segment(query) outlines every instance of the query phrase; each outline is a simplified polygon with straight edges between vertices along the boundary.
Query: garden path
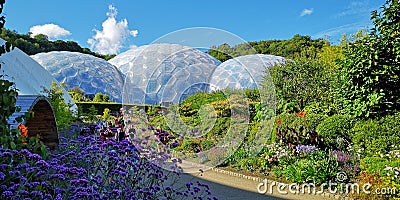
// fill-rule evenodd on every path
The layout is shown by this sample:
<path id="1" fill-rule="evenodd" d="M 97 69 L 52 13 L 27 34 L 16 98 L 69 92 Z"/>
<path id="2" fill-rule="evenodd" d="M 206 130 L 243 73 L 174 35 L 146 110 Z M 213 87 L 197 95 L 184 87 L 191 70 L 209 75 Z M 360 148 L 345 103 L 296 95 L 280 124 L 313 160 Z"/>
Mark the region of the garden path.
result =
<path id="1" fill-rule="evenodd" d="M 195 170 L 188 170 L 193 173 L 185 173 L 181 176 L 181 182 L 185 183 L 189 181 L 193 182 L 200 181 L 209 185 L 213 196 L 217 196 L 221 200 L 281 200 L 285 199 L 298 200 L 304 199 L 311 200 L 319 200 L 336 199 L 332 196 L 328 196 L 309 194 L 291 194 L 289 191 L 288 194 L 279 194 L 275 186 L 274 190 L 272 194 L 268 191 L 264 194 L 260 194 L 257 189 L 260 179 L 253 180 L 254 177 L 245 176 L 240 174 L 223 170 L 216 168 L 211 168 L 213 169 L 203 171 L 203 172 L 198 171 L 194 173 L 192 172 Z M 184 168 L 190 168 L 188 163 L 183 162 Z"/>

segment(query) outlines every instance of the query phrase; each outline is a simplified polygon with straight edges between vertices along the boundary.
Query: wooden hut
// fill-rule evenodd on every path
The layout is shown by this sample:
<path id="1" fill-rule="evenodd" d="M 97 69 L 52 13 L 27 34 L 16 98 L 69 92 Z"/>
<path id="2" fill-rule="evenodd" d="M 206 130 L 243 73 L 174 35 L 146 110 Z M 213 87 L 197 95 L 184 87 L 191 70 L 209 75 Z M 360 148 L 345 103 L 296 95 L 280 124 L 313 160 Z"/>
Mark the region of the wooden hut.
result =
<path id="1" fill-rule="evenodd" d="M 12 129 L 13 128 L 17 128 L 18 124 L 16 118 L 24 115 L 28 112 L 31 111 L 33 115 L 22 123 L 28 127 L 28 137 L 34 137 L 39 136 L 39 139 L 47 146 L 51 148 L 58 146 L 59 142 L 57 126 L 53 109 L 50 103 L 46 97 L 39 95 L 21 95 L 17 97 L 16 106 L 22 109 L 18 112 L 15 112 L 9 119 L 8 121 Z"/>

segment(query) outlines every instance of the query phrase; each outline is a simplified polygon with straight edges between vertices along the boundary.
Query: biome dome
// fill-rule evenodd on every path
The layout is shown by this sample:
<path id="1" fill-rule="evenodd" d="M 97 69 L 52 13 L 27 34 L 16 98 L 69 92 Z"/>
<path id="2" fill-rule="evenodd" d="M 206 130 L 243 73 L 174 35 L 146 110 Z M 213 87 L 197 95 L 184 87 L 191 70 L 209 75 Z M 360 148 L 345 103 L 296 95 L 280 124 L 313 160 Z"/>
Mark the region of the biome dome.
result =
<path id="1" fill-rule="evenodd" d="M 139 47 L 116 56 L 109 62 L 114 64 L 127 75 L 124 91 L 123 99 L 124 103 L 131 104 L 165 104 L 178 103 L 188 96 L 197 92 L 209 90 L 209 82 L 215 69 L 220 63 L 217 59 L 203 52 L 193 48 L 176 44 L 152 44 Z"/>
<path id="2" fill-rule="evenodd" d="M 249 88 L 253 89 L 258 87 L 266 74 L 266 69 L 270 67 L 284 63 L 287 60 L 283 57 L 271 55 L 259 54 L 255 54 L 251 55 L 248 55 L 236 57 L 228 60 L 219 65 L 216 69 L 213 74 L 210 82 L 211 90 L 219 90 L 227 88 L 234 89 L 245 89 Z"/>
<path id="3" fill-rule="evenodd" d="M 17 89 L 19 95 L 45 95 L 44 88 L 49 89 L 53 82 L 58 83 L 56 79 L 42 66 L 18 48 L 14 48 L 14 49 L 7 53 L 2 54 L 0 58 L 2 75 L 4 75 L 4 79 L 14 82 Z M 64 90 L 63 98 L 67 104 L 73 105 L 71 110 L 77 110 L 77 107 L 67 91 Z M 6 42 L 2 39 L 0 39 L 0 45 L 2 45 Z"/>
<path id="4" fill-rule="evenodd" d="M 47 69 L 59 82 L 67 84 L 70 89 L 76 86 L 83 90 L 85 94 L 95 94 L 100 92 L 109 96 L 111 101 L 121 102 L 121 95 L 125 77 L 117 68 L 106 61 L 100 58 L 95 57 L 91 55 L 76 52 L 60 51 L 52 51 L 54 52 L 42 53 L 30 56 Z"/>

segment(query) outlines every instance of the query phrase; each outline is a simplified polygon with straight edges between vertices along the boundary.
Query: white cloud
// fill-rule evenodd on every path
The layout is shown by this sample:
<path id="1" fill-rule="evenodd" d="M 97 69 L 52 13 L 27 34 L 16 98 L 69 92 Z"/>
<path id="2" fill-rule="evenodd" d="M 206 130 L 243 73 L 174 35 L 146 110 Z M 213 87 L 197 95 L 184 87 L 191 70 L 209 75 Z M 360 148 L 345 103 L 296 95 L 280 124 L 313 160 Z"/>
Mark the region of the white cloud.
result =
<path id="1" fill-rule="evenodd" d="M 43 25 L 37 25 L 30 28 L 30 32 L 32 33 L 32 36 L 39 35 L 37 34 L 42 34 L 46 35 L 51 39 L 55 39 L 64 36 L 70 35 L 71 33 L 67 30 L 63 28 L 58 25 L 54 24 L 45 24 Z"/>
<path id="2" fill-rule="evenodd" d="M 124 47 L 124 42 L 131 36 L 136 37 L 138 33 L 138 30 L 129 30 L 128 22 L 125 18 L 121 21 L 117 22 L 116 17 L 117 13 L 117 9 L 113 6 L 109 4 L 109 12 L 106 13 L 108 17 L 102 24 L 102 30 L 95 30 L 95 35 L 87 41 L 90 46 L 90 48 L 96 52 L 103 54 L 117 54 L 120 49 Z"/>
<path id="3" fill-rule="evenodd" d="M 306 15 L 309 15 L 313 13 L 313 8 L 309 9 L 305 9 L 301 12 L 300 16 L 302 17 Z"/>
<path id="4" fill-rule="evenodd" d="M 333 39 L 336 41 L 330 41 L 333 42 L 338 42 L 342 35 L 346 33 L 347 34 L 353 34 L 360 30 L 364 30 L 367 31 L 371 28 L 371 24 L 368 22 L 361 22 L 357 23 L 353 23 L 340 26 L 325 30 L 320 32 L 313 35 L 312 34 L 312 38 L 319 39 L 317 38 Z"/>
<path id="5" fill-rule="evenodd" d="M 368 1 L 364 1 L 356 1 L 350 2 L 350 4 L 346 7 L 345 7 L 343 11 L 337 14 L 335 17 L 346 17 L 354 15 L 360 15 L 364 16 L 365 15 L 369 15 L 370 13 L 373 9 L 369 4 Z"/>

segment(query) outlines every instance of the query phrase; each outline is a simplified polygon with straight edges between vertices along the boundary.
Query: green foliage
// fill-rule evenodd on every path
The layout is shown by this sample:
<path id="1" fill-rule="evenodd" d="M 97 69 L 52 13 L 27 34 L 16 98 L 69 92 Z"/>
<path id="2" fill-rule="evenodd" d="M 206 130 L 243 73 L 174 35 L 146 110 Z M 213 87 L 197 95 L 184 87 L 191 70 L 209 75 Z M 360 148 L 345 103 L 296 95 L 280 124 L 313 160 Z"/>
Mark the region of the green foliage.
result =
<path id="1" fill-rule="evenodd" d="M 319 114 L 306 114 L 303 116 L 295 114 L 284 113 L 276 116 L 276 122 L 272 131 L 273 138 L 277 138 L 276 139 L 275 143 L 280 141 L 287 145 L 288 145 L 292 148 L 299 144 L 318 144 L 316 128 L 327 116 Z"/>
<path id="2" fill-rule="evenodd" d="M 385 176 L 387 172 L 384 169 L 389 166 L 392 167 L 400 167 L 400 158 L 391 158 L 391 159 L 383 157 L 367 157 L 360 160 L 360 168 L 364 171 L 371 174 L 378 174 L 381 176 Z"/>
<path id="3" fill-rule="evenodd" d="M 180 108 L 179 112 L 184 115 L 187 116 L 191 116 L 194 114 L 196 114 L 199 109 L 203 106 L 219 100 L 225 100 L 226 96 L 223 91 L 213 91 L 215 92 L 207 93 L 203 92 L 197 93 L 188 97 L 184 100 L 181 102 L 179 106 Z M 197 111 L 195 112 L 192 111 Z"/>
<path id="4" fill-rule="evenodd" d="M 181 147 L 181 149 L 187 152 L 193 153 L 197 153 L 201 151 L 200 141 L 196 138 L 187 138 L 182 142 Z"/>
<path id="5" fill-rule="evenodd" d="M 97 120 L 98 119 L 97 115 L 98 111 L 93 105 L 89 108 L 89 113 L 87 114 L 86 119 L 91 122 L 93 122 Z"/>
<path id="6" fill-rule="evenodd" d="M 299 159 L 284 168 L 282 174 L 286 179 L 292 182 L 299 183 L 313 183 L 317 185 L 324 183 L 328 180 L 334 180 L 335 175 L 339 172 L 338 164 L 335 159 L 328 155 L 330 154 L 323 151 L 319 151 L 315 153 L 310 155 L 309 155 L 304 159 Z"/>
<path id="7" fill-rule="evenodd" d="M 344 114 L 348 114 L 360 118 L 369 118 L 382 117 L 400 110 L 400 76 L 400 39 L 399 41 L 400 33 L 398 30 L 400 29 L 400 6 L 397 1 L 387 0 L 380 13 L 377 11 L 372 12 L 372 18 L 374 26 L 369 35 L 365 35 L 359 38 L 355 42 L 348 45 L 344 50 L 344 58 L 340 62 L 341 70 L 340 74 L 341 82 L 341 87 L 339 88 L 337 98 Z"/>
<path id="8" fill-rule="evenodd" d="M 1 144 L 5 147 L 9 147 L 14 141 L 13 141 L 16 137 L 16 135 L 12 136 L 11 134 L 10 136 L 10 131 L 9 126 L 7 121 L 8 119 L 17 109 L 15 105 L 18 94 L 18 91 L 15 87 L 15 83 L 9 81 L 4 79 L 4 75 L 0 75 L 0 139 Z"/>
<path id="9" fill-rule="evenodd" d="M 375 119 L 371 119 L 363 121 L 358 121 L 355 125 L 353 129 L 351 130 L 352 140 L 355 146 L 362 149 L 362 156 L 369 156 L 378 154 L 385 154 L 393 150 L 398 149 L 397 145 L 400 144 L 400 113 L 396 113 L 398 114 L 388 116 L 379 120 Z"/>
<path id="10" fill-rule="evenodd" d="M 82 91 L 79 87 L 75 86 L 75 87 L 69 90 L 68 91 L 69 95 L 71 96 L 75 103 L 76 102 L 82 102 L 86 100 L 86 98 L 85 98 L 83 90 Z"/>
<path id="11" fill-rule="evenodd" d="M 331 88 L 331 84 L 334 79 L 334 74 L 330 71 L 328 66 L 324 62 L 313 59 L 305 59 L 301 58 L 292 62 L 288 62 L 281 66 L 276 66 L 272 68 L 270 72 L 276 91 L 276 95 L 279 100 L 277 111 L 279 113 L 289 110 L 291 112 L 295 111 L 297 112 L 302 110 L 311 103 L 316 102 L 327 102 L 331 101 L 330 92 Z"/>
<path id="12" fill-rule="evenodd" d="M 15 146 L 17 135 L 15 134 L 10 134 L 9 126 L 7 120 L 17 109 L 15 105 L 18 94 L 18 91 L 14 83 L 10 81 L 5 79 L 7 75 L 0 74 L 0 145 L 4 148 L 16 147 Z M 13 48 L 9 42 L 7 42 L 0 46 L 0 55 L 10 51 L 12 47 Z M 0 16 L 0 28 L 4 27 L 5 20 L 5 16 Z M 0 15 L 2 12 L 3 6 L 6 1 L 0 1 Z M 0 70 L 1 68 L 1 62 L 0 64 Z"/>
<path id="13" fill-rule="evenodd" d="M 223 44 L 219 46 L 212 46 L 210 51 L 208 53 L 212 56 L 216 58 L 221 61 L 225 61 L 232 58 L 245 55 L 254 54 L 269 54 L 286 57 L 287 58 L 303 57 L 308 58 L 315 58 L 317 54 L 327 43 L 325 40 L 320 39 L 312 40 L 310 36 L 306 36 L 294 35 L 292 39 L 286 40 L 263 40 L 265 41 L 252 42 L 241 44 L 231 47 L 227 44 Z"/>
<path id="14" fill-rule="evenodd" d="M 84 113 L 86 114 L 90 112 L 90 110 L 89 110 L 91 106 L 94 106 L 98 111 L 97 115 L 102 115 L 104 111 L 105 108 L 109 108 L 112 112 L 118 112 L 122 108 L 122 104 L 121 103 L 111 102 L 76 102 L 76 105 L 82 109 L 82 113 Z M 142 106 L 139 107 L 146 107 L 146 105 Z"/>
<path id="15" fill-rule="evenodd" d="M 100 93 L 96 93 L 94 99 L 93 97 L 93 102 L 109 102 L 110 100 L 108 95 L 107 94 L 103 94 L 99 92 Z"/>
<path id="16" fill-rule="evenodd" d="M 104 120 L 110 120 L 111 119 L 110 110 L 111 109 L 105 108 L 103 112 L 103 116 L 102 116 Z"/>
<path id="17" fill-rule="evenodd" d="M 64 100 L 63 95 L 63 87 L 62 85 L 58 85 L 54 82 L 52 82 L 52 84 L 49 89 L 43 88 L 43 93 L 46 95 L 50 102 L 54 112 L 57 123 L 58 130 L 59 129 L 64 129 L 68 127 L 75 119 L 70 109 L 72 105 L 67 105 Z"/>
<path id="18" fill-rule="evenodd" d="M 28 55 L 32 55 L 43 52 L 58 51 L 65 51 L 78 52 L 91 55 L 108 60 L 114 57 L 116 55 L 102 55 L 91 51 L 87 48 L 83 48 L 77 43 L 73 41 L 61 41 L 63 40 L 50 41 L 46 35 L 41 34 L 31 37 L 31 33 L 23 34 L 19 34 L 15 31 L 13 31 L 3 28 L 1 32 L 0 37 L 16 46 Z"/>
<path id="19" fill-rule="evenodd" d="M 350 116 L 342 115 L 334 115 L 327 118 L 319 124 L 316 128 L 318 135 L 323 142 L 326 147 L 330 149 L 339 149 L 343 150 L 346 149 L 351 141 L 350 130 L 354 126 L 355 122 Z"/>

